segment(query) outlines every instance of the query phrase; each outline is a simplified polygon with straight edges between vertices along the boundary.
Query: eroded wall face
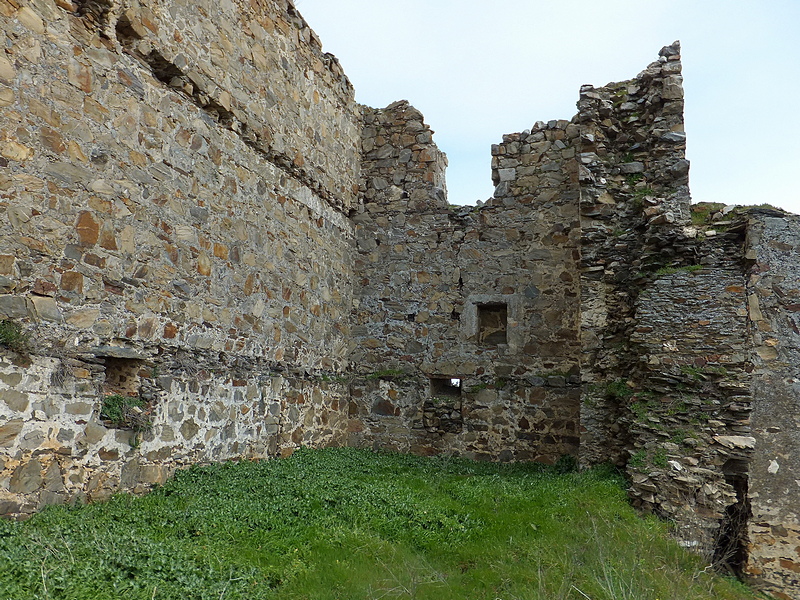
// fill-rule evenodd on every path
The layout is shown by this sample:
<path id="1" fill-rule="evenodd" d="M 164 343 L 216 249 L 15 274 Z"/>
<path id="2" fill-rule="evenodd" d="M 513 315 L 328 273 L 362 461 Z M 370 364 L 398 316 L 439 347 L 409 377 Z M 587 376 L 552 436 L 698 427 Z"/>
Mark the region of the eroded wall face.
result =
<path id="1" fill-rule="evenodd" d="M 565 121 L 542 124 L 532 132 L 508 135 L 493 150 L 493 172 L 499 190 L 485 206 L 454 209 L 447 205 L 441 185 L 444 162 L 418 112 L 404 102 L 367 115 L 365 133 L 364 208 L 355 218 L 358 247 L 356 300 L 353 321 L 356 346 L 352 356 L 359 372 L 351 386 L 351 442 L 423 453 L 452 452 L 478 458 L 554 461 L 577 452 L 578 385 L 578 237 L 576 172 L 570 167 L 577 128 Z"/>
<path id="2" fill-rule="evenodd" d="M 735 213 L 716 214 L 713 224 L 690 216 L 679 44 L 661 50 L 659 59 L 632 80 L 595 88 L 583 86 L 579 103 L 581 130 L 582 303 L 583 379 L 581 458 L 586 464 L 608 460 L 626 466 L 632 481 L 631 492 L 635 505 L 676 521 L 679 540 L 715 563 L 740 571 L 746 562 L 748 495 L 748 466 L 755 445 L 750 433 L 750 378 L 751 364 L 743 250 L 745 221 Z"/>
<path id="3" fill-rule="evenodd" d="M 660 58 L 632 80 L 609 84 L 601 88 L 582 86 L 579 101 L 580 144 L 579 153 L 581 192 L 582 255 L 581 296 L 582 375 L 586 400 L 582 407 L 582 460 L 588 463 L 610 461 L 622 466 L 627 460 L 625 425 L 626 407 L 608 392 L 609 386 L 623 386 L 639 359 L 630 351 L 629 338 L 634 329 L 636 297 L 641 287 L 641 275 L 672 263 L 681 264 L 675 248 L 686 244 L 681 228 L 687 223 L 690 201 L 688 187 L 689 164 L 685 157 L 685 134 L 683 130 L 683 95 L 679 44 L 662 48 Z"/>
<path id="4" fill-rule="evenodd" d="M 0 497 L 4 514 L 26 514 L 45 503 L 106 494 L 117 487 L 140 488 L 163 479 L 175 466 L 206 460 L 278 454 L 302 444 L 340 443 L 344 440 L 346 387 L 331 380 L 346 364 L 352 273 L 352 226 L 342 212 L 354 205 L 359 166 L 360 112 L 336 60 L 322 53 L 313 33 L 288 3 L 71 3 L 41 1 L 0 4 L 3 18 L 0 78 L 0 316 L 22 326 L 30 335 L 29 351 L 0 350 Z M 103 397 L 113 394 L 138 395 L 145 403 L 146 430 L 134 435 L 129 421 L 118 428 L 101 416 Z"/>
<path id="5" fill-rule="evenodd" d="M 752 427 L 756 448 L 750 467 L 750 497 L 752 516 L 749 522 L 749 561 L 747 571 L 763 588 L 781 598 L 797 598 L 800 585 L 800 466 L 798 460 L 800 444 L 800 282 L 797 267 L 800 256 L 800 218 L 766 210 L 753 216 L 748 231 L 747 257 L 752 263 L 748 285 L 749 312 L 753 323 L 754 370 Z"/>

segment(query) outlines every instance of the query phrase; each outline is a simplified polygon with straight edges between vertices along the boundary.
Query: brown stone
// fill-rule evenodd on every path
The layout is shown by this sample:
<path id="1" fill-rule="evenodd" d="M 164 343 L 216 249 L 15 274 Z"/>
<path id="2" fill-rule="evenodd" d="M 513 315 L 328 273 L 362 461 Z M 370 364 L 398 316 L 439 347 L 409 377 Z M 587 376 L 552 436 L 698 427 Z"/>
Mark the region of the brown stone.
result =
<path id="1" fill-rule="evenodd" d="M 13 271 L 14 265 L 16 258 L 14 255 L 4 254 L 6 255 L 0 255 L 0 275 L 13 275 Z"/>
<path id="2" fill-rule="evenodd" d="M 40 135 L 42 143 L 46 148 L 58 154 L 64 153 L 67 149 L 61 136 L 58 132 L 47 127 L 43 127 L 40 131 Z"/>
<path id="3" fill-rule="evenodd" d="M 9 160 L 20 162 L 25 161 L 33 157 L 34 153 L 33 149 L 12 140 L 7 140 L 3 141 L 0 141 L 0 155 Z"/>
<path id="4" fill-rule="evenodd" d="M 211 262 L 208 256 L 205 252 L 201 252 L 198 257 L 197 262 L 197 272 L 203 276 L 207 276 L 211 275 Z"/>
<path id="5" fill-rule="evenodd" d="M 99 238 L 99 243 L 102 248 L 109 250 L 116 250 L 118 249 L 113 226 L 109 221 L 103 225 Z"/>
<path id="6" fill-rule="evenodd" d="M 102 448 L 98 450 L 98 455 L 101 459 L 105 461 L 115 461 L 119 459 L 119 453 L 117 449 L 113 449 Z"/>
<path id="7" fill-rule="evenodd" d="M 75 227 L 79 237 L 81 246 L 92 246 L 96 244 L 99 238 L 100 224 L 94 217 L 93 213 L 89 211 L 82 211 L 79 216 Z"/>
<path id="8" fill-rule="evenodd" d="M 70 83 L 87 94 L 92 93 L 92 73 L 90 67 L 75 60 L 71 60 L 68 65 L 68 78 Z"/>
<path id="9" fill-rule="evenodd" d="M 252 294 L 254 288 L 255 278 L 251 272 L 246 279 L 243 288 L 243 292 L 246 297 Z"/>
<path id="10" fill-rule="evenodd" d="M 220 258 L 224 260 L 228 260 L 228 247 L 225 245 L 217 243 L 214 243 L 213 248 L 213 253 L 215 257 Z"/>
<path id="11" fill-rule="evenodd" d="M 53 296 L 58 291 L 58 287 L 54 283 L 40 279 L 37 279 L 34 284 L 32 289 L 33 293 L 41 295 L 49 296 Z"/>
<path id="12" fill-rule="evenodd" d="M 10 82 L 15 79 L 16 75 L 16 71 L 14 67 L 10 61 L 4 57 L 0 55 L 0 80 L 11 83 Z"/>
<path id="13" fill-rule="evenodd" d="M 67 271 L 61 275 L 60 287 L 63 291 L 74 292 L 80 294 L 83 292 L 83 283 L 84 277 L 81 273 L 73 271 Z"/>
<path id="14" fill-rule="evenodd" d="M 80 162 L 84 163 L 88 163 L 88 159 L 77 142 L 73 141 L 69 141 L 67 145 L 67 149 L 68 155 L 71 160 Z"/>
<path id="15" fill-rule="evenodd" d="M 8 447 L 12 445 L 24 426 L 24 421 L 21 419 L 11 419 L 0 425 L 0 447 Z"/>

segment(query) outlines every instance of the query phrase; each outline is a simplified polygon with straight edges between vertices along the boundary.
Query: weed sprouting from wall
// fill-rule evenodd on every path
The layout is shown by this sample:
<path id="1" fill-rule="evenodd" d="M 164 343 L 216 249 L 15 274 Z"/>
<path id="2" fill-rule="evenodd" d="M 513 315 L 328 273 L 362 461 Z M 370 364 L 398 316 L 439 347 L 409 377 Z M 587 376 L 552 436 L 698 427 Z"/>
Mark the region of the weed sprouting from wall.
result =
<path id="1" fill-rule="evenodd" d="M 130 429 L 136 432 L 147 431 L 151 428 L 152 424 L 146 401 L 137 396 L 131 397 L 118 394 L 104 396 L 100 413 L 100 418 L 106 420 L 114 427 Z"/>
<path id="2" fill-rule="evenodd" d="M 18 322 L 8 319 L 0 321 L 0 345 L 19 353 L 24 353 L 30 350 L 30 334 L 24 331 L 21 325 Z"/>

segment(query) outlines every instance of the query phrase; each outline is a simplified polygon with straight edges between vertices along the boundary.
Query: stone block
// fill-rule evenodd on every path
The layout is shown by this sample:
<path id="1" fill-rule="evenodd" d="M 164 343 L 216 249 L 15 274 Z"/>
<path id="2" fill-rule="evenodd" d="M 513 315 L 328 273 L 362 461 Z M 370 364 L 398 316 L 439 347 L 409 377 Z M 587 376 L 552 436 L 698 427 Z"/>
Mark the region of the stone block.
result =
<path id="1" fill-rule="evenodd" d="M 57 323 L 63 320 L 61 312 L 55 299 L 49 297 L 39 296 L 33 296 L 30 298 L 33 307 L 32 318 L 42 321 L 55 322 Z"/>
<path id="2" fill-rule="evenodd" d="M 27 494 L 36 491 L 41 487 L 43 482 L 42 473 L 42 464 L 37 460 L 30 460 L 16 468 L 11 477 L 9 484 L 9 491 L 13 493 Z"/>
<path id="3" fill-rule="evenodd" d="M 20 419 L 12 419 L 0 424 L 0 447 L 9 447 L 13 445 L 24 426 L 24 420 Z"/>
<path id="4" fill-rule="evenodd" d="M 4 319 L 18 319 L 28 317 L 28 311 L 26 299 L 22 296 L 10 295 L 0 295 L 0 316 Z"/>
<path id="5" fill-rule="evenodd" d="M 28 394 L 12 389 L 7 389 L 5 390 L 0 390 L 0 399 L 12 410 L 18 412 L 23 412 L 28 408 L 29 402 Z"/>

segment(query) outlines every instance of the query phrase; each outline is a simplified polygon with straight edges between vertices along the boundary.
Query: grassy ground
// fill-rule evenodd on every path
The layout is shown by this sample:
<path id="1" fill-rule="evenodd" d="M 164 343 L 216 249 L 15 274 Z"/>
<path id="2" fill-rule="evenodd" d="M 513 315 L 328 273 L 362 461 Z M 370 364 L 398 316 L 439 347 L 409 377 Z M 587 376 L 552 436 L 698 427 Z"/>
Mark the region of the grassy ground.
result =
<path id="1" fill-rule="evenodd" d="M 252 463 L 215 465 L 181 472 L 167 485 L 140 499 L 120 494 L 107 503 L 75 508 L 54 507 L 21 524 L 0 521 L 0 599 L 148 600 L 167 599 L 371 599 L 386 598 L 498 600 L 601 600 L 754 599 L 742 585 L 706 574 L 696 559 L 665 538 L 665 524 L 639 518 L 627 504 L 621 482 L 607 472 L 561 473 L 530 464 L 498 465 L 340 449 L 298 452 L 290 459 Z"/>

